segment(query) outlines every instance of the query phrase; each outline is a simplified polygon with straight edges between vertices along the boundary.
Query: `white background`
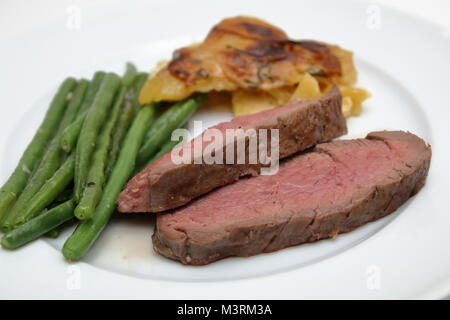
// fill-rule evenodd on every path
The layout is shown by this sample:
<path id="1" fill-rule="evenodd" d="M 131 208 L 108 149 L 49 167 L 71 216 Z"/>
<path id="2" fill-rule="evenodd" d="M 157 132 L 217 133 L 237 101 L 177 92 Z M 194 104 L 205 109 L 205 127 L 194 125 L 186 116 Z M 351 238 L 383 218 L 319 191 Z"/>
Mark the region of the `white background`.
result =
<path id="1" fill-rule="evenodd" d="M 20 0 L 0 1 L 0 40 L 12 38 L 30 30 L 59 21 L 64 25 L 66 17 L 66 10 L 68 6 L 73 5 L 81 6 L 85 11 L 92 7 L 107 5 L 111 6 L 119 0 L 42 0 L 38 1 Z M 358 0 L 370 4 L 379 4 L 383 6 L 388 6 L 417 16 L 442 26 L 450 30 L 450 0 L 379 0 L 375 1 L 365 0 Z"/>

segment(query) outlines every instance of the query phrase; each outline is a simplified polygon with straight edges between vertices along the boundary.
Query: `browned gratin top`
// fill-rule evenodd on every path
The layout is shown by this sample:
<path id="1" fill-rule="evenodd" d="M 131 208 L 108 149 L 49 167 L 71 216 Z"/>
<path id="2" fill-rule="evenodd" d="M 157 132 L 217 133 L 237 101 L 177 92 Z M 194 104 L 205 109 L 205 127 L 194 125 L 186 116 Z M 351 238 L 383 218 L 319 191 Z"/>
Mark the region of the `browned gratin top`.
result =
<path id="1" fill-rule="evenodd" d="M 250 89 L 268 90 L 298 84 L 305 72 L 314 76 L 333 77 L 341 77 L 343 72 L 338 50 L 343 50 L 338 47 L 311 40 L 295 41 L 289 39 L 283 30 L 258 19 L 249 17 L 236 17 L 223 20 L 210 31 L 204 42 L 189 47 L 185 47 L 175 51 L 169 64 L 148 81 L 142 90 L 140 98 L 141 103 L 165 100 L 180 100 L 195 92 L 224 91 L 232 91 L 239 88 Z"/>

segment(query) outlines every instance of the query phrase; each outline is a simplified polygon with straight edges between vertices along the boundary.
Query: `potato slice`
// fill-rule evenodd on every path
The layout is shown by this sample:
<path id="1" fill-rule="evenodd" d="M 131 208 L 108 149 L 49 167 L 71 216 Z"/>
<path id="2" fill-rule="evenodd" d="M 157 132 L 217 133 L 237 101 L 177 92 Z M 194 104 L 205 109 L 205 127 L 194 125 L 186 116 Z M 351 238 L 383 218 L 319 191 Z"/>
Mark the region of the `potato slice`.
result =
<path id="1" fill-rule="evenodd" d="M 342 102 L 342 111 L 345 118 L 350 117 L 352 113 L 353 102 L 350 96 L 344 96 Z"/>
<path id="2" fill-rule="evenodd" d="M 291 100 L 296 99 L 317 99 L 321 97 L 322 95 L 319 85 L 318 81 L 312 76 L 310 74 L 306 73 L 301 80 L 297 87 L 297 88 L 292 96 Z"/>
<path id="3" fill-rule="evenodd" d="M 231 92 L 232 96 L 232 105 L 235 116 L 250 114 L 269 109 L 285 105 L 289 102 L 295 89 L 293 86 L 288 86 L 265 91 L 257 90 L 249 90 L 241 89 Z"/>
<path id="4" fill-rule="evenodd" d="M 351 107 L 350 115 L 355 116 L 361 114 L 362 110 L 362 103 L 372 95 L 366 90 L 361 88 L 355 87 L 344 86 L 340 86 L 340 89 L 342 94 L 344 98 L 343 103 L 344 105 L 345 99 L 345 98 L 349 97 L 351 99 L 352 103 Z"/>
<path id="5" fill-rule="evenodd" d="M 259 112 L 265 110 L 274 108 L 278 106 L 276 99 L 266 92 L 264 91 L 254 91 L 242 89 L 237 90 L 232 92 L 232 100 L 233 112 L 236 116 L 240 116 Z"/>

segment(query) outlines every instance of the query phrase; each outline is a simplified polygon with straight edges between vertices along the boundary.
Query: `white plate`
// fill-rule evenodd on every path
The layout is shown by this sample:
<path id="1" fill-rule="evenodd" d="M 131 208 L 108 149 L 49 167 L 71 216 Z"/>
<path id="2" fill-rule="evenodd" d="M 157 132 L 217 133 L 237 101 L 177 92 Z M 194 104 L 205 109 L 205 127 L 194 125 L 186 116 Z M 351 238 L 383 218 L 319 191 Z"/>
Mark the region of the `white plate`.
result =
<path id="1" fill-rule="evenodd" d="M 159 59 L 169 57 L 173 49 L 203 38 L 208 30 L 223 17 L 244 14 L 261 17 L 286 30 L 291 37 L 315 39 L 338 44 L 355 52 L 355 59 L 360 76 L 359 85 L 370 90 L 374 96 L 364 106 L 363 115 L 349 120 L 349 138 L 362 137 L 371 130 L 400 129 L 414 132 L 429 142 L 433 148 L 432 164 L 426 187 L 392 215 L 334 240 L 328 240 L 250 258 L 231 258 L 203 267 L 186 267 L 156 255 L 151 248 L 153 217 L 144 215 L 116 216 L 83 261 L 72 265 L 65 262 L 59 251 L 64 239 L 38 241 L 15 252 L 0 251 L 0 297 L 71 298 L 378 298 L 442 297 L 450 291 L 450 218 L 445 207 L 449 180 L 448 166 L 450 155 L 447 149 L 450 92 L 447 88 L 450 78 L 450 40 L 438 27 L 385 8 L 347 1 L 322 1 L 262 3 L 258 1 L 231 1 L 223 2 L 201 1 L 178 2 L 165 0 L 149 3 L 137 1 L 99 7 L 71 7 L 64 18 L 42 28 L 0 41 L 1 61 L 0 88 L 3 88 L 0 122 L 1 180 L 5 180 L 15 165 L 23 149 L 32 136 L 59 81 L 68 75 L 90 77 L 93 71 L 101 69 L 122 72 L 125 61 L 133 61 L 143 70 L 151 69 Z M 232 114 L 201 111 L 194 116 L 210 125 L 230 118 Z M 81 29 L 77 28 L 78 8 L 80 12 Z"/>

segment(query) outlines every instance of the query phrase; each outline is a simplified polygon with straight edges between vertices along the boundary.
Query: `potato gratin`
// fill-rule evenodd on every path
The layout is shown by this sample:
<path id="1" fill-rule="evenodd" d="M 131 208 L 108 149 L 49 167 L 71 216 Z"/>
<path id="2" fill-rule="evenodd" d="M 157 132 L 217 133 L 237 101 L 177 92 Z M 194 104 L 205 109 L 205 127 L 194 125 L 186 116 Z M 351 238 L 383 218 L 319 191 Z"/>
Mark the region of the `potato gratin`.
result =
<path id="1" fill-rule="evenodd" d="M 236 116 L 253 113 L 283 105 L 294 99 L 317 99 L 330 89 L 335 80 L 338 84 L 343 96 L 343 111 L 345 116 L 361 114 L 362 102 L 371 95 L 365 90 L 354 86 L 357 80 L 357 73 L 353 61 L 353 53 L 338 46 L 309 40 L 290 40 L 284 31 L 259 19 L 248 17 L 236 17 L 223 20 L 211 30 L 204 42 L 176 50 L 171 61 L 162 65 L 151 75 L 141 91 L 139 99 L 141 104 L 160 101 L 178 101 L 186 98 L 195 92 L 206 92 L 211 96 L 209 104 L 219 100 L 230 104 Z"/>

